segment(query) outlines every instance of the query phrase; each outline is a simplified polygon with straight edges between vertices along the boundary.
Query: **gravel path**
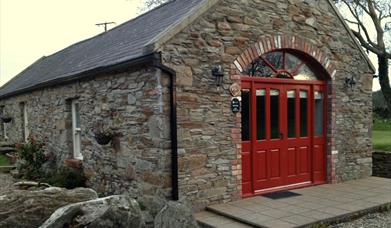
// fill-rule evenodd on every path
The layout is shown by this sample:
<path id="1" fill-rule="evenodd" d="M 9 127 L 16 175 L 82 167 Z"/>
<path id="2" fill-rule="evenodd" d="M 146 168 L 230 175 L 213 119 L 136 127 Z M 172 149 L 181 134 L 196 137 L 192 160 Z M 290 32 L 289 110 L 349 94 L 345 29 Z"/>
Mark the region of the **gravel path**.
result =
<path id="1" fill-rule="evenodd" d="M 369 214 L 362 217 L 356 220 L 350 222 L 342 223 L 329 227 L 332 228 L 391 228 L 391 211 L 387 211 L 389 212 L 377 213 Z"/>
<path id="2" fill-rule="evenodd" d="M 14 189 L 13 183 L 17 182 L 15 180 L 12 176 L 8 174 L 0 173 L 0 195 L 2 195 L 6 192 L 10 191 L 10 190 Z"/>

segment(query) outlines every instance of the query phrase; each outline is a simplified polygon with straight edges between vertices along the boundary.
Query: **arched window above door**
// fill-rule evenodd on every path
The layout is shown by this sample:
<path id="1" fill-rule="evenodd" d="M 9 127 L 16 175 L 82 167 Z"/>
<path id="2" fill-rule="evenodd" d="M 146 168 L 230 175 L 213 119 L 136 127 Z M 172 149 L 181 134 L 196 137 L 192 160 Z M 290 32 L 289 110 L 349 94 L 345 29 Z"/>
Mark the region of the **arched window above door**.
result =
<path id="1" fill-rule="evenodd" d="M 243 75 L 253 77 L 281 78 L 300 80 L 322 80 L 314 72 L 304 59 L 293 53 L 283 50 L 278 50 L 280 51 L 275 51 L 264 54 L 251 62 L 242 73 Z"/>

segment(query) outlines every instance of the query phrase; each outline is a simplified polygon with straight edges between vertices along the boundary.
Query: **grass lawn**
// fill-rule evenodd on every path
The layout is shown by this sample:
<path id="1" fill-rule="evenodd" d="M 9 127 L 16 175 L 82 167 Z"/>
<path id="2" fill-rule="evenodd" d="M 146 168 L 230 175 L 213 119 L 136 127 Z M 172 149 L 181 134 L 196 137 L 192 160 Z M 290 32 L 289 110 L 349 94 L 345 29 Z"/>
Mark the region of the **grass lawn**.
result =
<path id="1" fill-rule="evenodd" d="M 375 118 L 374 121 L 372 136 L 373 138 L 373 146 L 375 150 L 387 151 L 391 151 L 391 120 L 387 119 Z"/>
<path id="2" fill-rule="evenodd" d="M 5 155 L 0 154 L 0 166 L 3 166 L 10 165 L 10 163 L 8 159 Z"/>
<path id="3" fill-rule="evenodd" d="M 390 151 L 391 153 L 391 131 L 387 130 L 383 131 L 379 130 L 374 130 L 372 134 L 373 134 L 373 146 L 375 150 L 388 151 Z"/>

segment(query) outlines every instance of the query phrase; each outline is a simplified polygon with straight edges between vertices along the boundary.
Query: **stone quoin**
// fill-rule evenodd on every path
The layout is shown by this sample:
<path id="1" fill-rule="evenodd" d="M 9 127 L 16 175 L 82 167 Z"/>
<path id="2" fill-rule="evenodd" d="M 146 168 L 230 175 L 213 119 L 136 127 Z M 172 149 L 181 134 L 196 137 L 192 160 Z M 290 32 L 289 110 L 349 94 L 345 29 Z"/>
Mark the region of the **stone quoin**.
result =
<path id="1" fill-rule="evenodd" d="M 104 33 L 66 48 L 50 56 L 41 58 L 0 88 L 0 105 L 2 114 L 12 117 L 12 122 L 1 124 L 1 138 L 16 143 L 23 142 L 30 133 L 46 140 L 47 148 L 55 157 L 55 167 L 61 167 L 67 159 L 80 160 L 89 185 L 103 195 L 127 193 L 134 197 L 160 195 L 169 199 L 187 198 L 196 212 L 211 204 L 227 202 L 264 193 L 325 183 L 336 183 L 370 176 L 372 171 L 372 144 L 371 140 L 372 112 L 371 92 L 374 68 L 330 0 L 180 0 L 167 3 Z M 99 145 L 95 139 L 94 130 L 108 127 L 117 133 L 111 144 Z M 223 77 L 220 86 L 211 71 L 215 66 L 221 66 Z M 240 101 L 240 111 L 233 114 L 231 104 L 233 97 Z M 345 79 L 354 77 L 356 84 L 352 86 L 346 85 Z"/>

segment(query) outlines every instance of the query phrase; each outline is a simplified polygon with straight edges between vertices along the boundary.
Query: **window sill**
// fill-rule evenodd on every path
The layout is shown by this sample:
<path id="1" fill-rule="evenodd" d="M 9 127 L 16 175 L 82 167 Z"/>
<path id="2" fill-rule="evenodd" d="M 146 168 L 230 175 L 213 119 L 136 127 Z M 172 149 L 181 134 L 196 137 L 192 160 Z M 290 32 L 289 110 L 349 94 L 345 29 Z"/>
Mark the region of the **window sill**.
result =
<path id="1" fill-rule="evenodd" d="M 64 165 L 68 167 L 79 169 L 83 167 L 82 166 L 83 161 L 81 159 L 77 159 L 75 158 L 73 159 L 67 159 L 64 161 Z"/>

